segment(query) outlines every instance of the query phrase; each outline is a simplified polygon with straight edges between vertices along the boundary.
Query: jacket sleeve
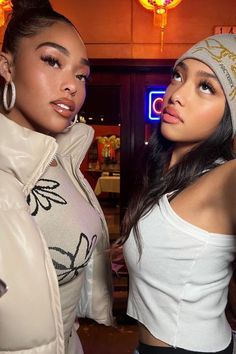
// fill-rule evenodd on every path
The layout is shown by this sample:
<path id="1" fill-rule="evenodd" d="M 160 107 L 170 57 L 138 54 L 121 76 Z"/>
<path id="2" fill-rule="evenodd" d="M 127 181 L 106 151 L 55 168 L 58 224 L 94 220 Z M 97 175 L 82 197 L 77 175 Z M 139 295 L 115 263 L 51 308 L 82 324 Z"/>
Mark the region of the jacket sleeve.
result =
<path id="1" fill-rule="evenodd" d="M 3 204 L 0 213 L 0 278 L 4 279 L 8 287 L 8 291 L 0 300 L 0 353 L 15 351 L 24 354 L 26 350 L 29 353 L 64 353 L 63 327 L 62 323 L 60 306 L 59 293 L 55 272 L 44 240 L 41 235 L 34 221 L 26 209 L 27 208 L 17 207 L 9 209 Z"/>

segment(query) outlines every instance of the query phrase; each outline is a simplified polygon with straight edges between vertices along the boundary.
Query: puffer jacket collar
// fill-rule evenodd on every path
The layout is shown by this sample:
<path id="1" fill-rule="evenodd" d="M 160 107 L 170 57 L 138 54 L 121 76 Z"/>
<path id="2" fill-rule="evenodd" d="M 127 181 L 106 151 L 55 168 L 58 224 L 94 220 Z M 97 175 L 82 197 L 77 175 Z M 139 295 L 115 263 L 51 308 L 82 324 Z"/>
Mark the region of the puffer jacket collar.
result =
<path id="1" fill-rule="evenodd" d="M 15 176 L 22 185 L 23 191 L 27 196 L 40 177 L 53 159 L 57 152 L 62 156 L 66 156 L 71 154 L 79 166 L 81 163 L 93 138 L 93 129 L 83 124 L 78 124 L 70 130 L 66 131 L 58 136 L 58 142 L 53 137 L 42 134 L 23 127 L 12 121 L 0 113 L 0 162 L 1 170 Z M 76 147 L 78 144 L 81 146 L 77 151 Z"/>

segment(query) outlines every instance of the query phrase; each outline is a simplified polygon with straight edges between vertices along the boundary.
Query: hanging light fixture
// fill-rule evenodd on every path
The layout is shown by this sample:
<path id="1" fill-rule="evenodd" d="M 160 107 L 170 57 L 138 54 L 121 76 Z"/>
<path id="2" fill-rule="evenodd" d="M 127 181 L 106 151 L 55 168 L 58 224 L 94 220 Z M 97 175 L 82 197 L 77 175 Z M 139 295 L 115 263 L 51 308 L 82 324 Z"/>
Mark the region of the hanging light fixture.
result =
<path id="1" fill-rule="evenodd" d="M 12 5 L 11 0 L 0 0 L 0 27 L 4 26 L 5 22 L 5 17 L 6 13 L 10 13 L 12 9 Z"/>
<path id="2" fill-rule="evenodd" d="M 148 10 L 152 10 L 154 14 L 154 25 L 159 26 L 161 30 L 161 51 L 163 51 L 164 35 L 164 31 L 166 27 L 167 23 L 167 11 L 177 6 L 183 0 L 139 0 L 142 6 Z"/>

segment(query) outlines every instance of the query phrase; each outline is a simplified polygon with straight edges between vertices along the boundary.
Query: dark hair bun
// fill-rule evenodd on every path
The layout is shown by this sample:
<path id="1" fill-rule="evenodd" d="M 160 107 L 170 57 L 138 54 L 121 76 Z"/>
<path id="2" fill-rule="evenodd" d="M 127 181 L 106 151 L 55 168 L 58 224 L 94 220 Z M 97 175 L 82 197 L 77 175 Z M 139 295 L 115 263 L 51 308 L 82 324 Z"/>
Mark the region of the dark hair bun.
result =
<path id="1" fill-rule="evenodd" d="M 38 9 L 53 10 L 51 5 L 49 1 L 47 0 L 12 0 L 13 10 L 12 15 L 16 16 L 21 14 L 32 9 Z"/>

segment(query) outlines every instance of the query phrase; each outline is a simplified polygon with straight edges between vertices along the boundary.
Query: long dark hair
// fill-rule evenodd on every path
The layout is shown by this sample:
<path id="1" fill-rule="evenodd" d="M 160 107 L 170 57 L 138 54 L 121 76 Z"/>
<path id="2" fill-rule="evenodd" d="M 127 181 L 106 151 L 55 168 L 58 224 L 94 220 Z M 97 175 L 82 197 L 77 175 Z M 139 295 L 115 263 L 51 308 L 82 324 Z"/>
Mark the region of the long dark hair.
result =
<path id="1" fill-rule="evenodd" d="M 20 40 L 26 37 L 30 37 L 35 35 L 41 30 L 51 26 L 58 21 L 66 23 L 72 26 L 73 25 L 67 18 L 53 10 L 52 6 L 48 0 L 12 0 L 13 7 L 13 11 L 11 15 L 10 21 L 8 23 L 4 36 L 2 48 L 2 52 L 10 52 L 14 56 L 16 55 Z"/>
<path id="2" fill-rule="evenodd" d="M 210 170 L 217 166 L 216 160 L 222 159 L 227 161 L 235 158 L 232 146 L 232 135 L 233 131 L 231 117 L 229 108 L 226 102 L 224 115 L 218 127 L 210 137 L 186 154 L 180 162 L 168 170 L 166 170 L 170 160 L 174 144 L 163 137 L 160 131 L 160 125 L 154 130 L 143 158 L 143 173 L 135 189 L 135 193 L 132 197 L 122 223 L 122 235 L 117 244 L 123 244 L 133 228 L 135 239 L 141 256 L 141 244 L 138 223 L 140 219 L 144 216 L 158 203 L 160 198 L 166 193 L 175 191 L 172 197 L 178 194 L 190 184 L 205 171 Z"/>

